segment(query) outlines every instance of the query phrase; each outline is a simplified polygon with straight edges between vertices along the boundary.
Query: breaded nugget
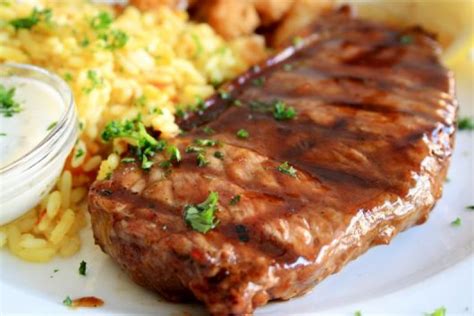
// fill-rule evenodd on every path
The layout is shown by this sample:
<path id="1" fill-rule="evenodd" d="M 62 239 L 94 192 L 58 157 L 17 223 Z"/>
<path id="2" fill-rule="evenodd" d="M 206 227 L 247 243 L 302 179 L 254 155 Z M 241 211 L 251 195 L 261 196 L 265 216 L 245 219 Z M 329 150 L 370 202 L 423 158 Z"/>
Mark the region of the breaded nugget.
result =
<path id="1" fill-rule="evenodd" d="M 197 17 L 202 20 L 208 23 L 222 36 L 227 39 L 235 38 L 240 36 L 252 34 L 258 26 L 260 21 L 256 10 L 253 4 L 252 0 L 207 0 L 205 1 L 200 1 L 195 5 L 197 10 Z"/>
<path id="2" fill-rule="evenodd" d="M 280 20 L 289 10 L 295 1 L 296 0 L 253 0 L 254 5 L 260 17 L 262 26 L 266 26 L 272 24 Z"/>
<path id="3" fill-rule="evenodd" d="M 272 47 L 281 47 L 287 44 L 291 41 L 291 38 L 298 34 L 298 30 L 303 29 L 313 23 L 323 13 L 334 7 L 334 0 L 296 0 L 286 16 L 276 30 L 272 38 Z"/>
<path id="4" fill-rule="evenodd" d="M 129 0 L 128 2 L 132 5 L 143 11 L 147 10 L 151 10 L 159 6 L 166 6 L 182 10 L 186 10 L 188 7 L 195 0 Z"/>

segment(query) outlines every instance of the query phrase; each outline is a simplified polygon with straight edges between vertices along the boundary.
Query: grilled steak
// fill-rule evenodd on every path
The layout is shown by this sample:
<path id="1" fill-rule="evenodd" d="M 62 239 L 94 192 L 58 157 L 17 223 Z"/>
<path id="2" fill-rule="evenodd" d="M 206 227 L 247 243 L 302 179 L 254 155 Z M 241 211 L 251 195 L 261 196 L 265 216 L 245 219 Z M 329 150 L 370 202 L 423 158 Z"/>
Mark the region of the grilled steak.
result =
<path id="1" fill-rule="evenodd" d="M 116 260 L 135 282 L 157 292 L 170 301 L 184 301 L 196 298 L 204 303 L 211 314 L 220 315 L 250 313 L 257 307 L 275 299 L 288 299 L 305 293 L 322 280 L 375 245 L 386 244 L 398 233 L 412 226 L 425 222 L 441 192 L 452 149 L 457 104 L 454 98 L 452 75 L 440 65 L 438 44 L 420 28 L 401 31 L 353 18 L 344 8 L 321 19 L 302 42 L 284 51 L 260 67 L 255 67 L 227 86 L 225 92 L 206 100 L 206 110 L 180 123 L 188 132 L 172 141 L 181 151 L 183 159 L 168 172 L 157 165 L 164 157 L 157 154 L 153 169 L 144 172 L 136 163 L 122 163 L 109 179 L 95 182 L 89 193 L 89 203 L 95 239 L 102 249 Z M 219 194 L 217 217 L 219 222 L 215 228 L 205 233 L 194 230 L 184 220 L 184 207 L 203 202 L 211 191 Z M 206 147 L 200 156 L 208 162 L 198 166 L 196 152 L 185 153 L 186 147 L 203 138 L 220 141 L 218 145 Z M 241 128 L 248 132 L 248 138 L 236 137 Z M 286 111 L 290 106 L 296 110 L 295 118 Z M 216 133 L 208 136 L 203 130 L 212 128 Z"/>

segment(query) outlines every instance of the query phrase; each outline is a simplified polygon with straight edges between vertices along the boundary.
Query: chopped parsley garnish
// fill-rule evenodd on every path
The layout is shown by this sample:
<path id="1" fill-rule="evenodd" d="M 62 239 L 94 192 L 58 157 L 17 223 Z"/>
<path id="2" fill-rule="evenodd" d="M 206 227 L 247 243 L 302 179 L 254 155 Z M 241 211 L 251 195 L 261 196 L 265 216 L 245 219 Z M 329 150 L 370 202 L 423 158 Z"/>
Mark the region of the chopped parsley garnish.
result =
<path id="1" fill-rule="evenodd" d="M 179 150 L 176 146 L 172 145 L 171 145 L 167 147 L 167 151 L 170 156 L 170 161 L 180 162 L 181 160 L 181 154 Z"/>
<path id="2" fill-rule="evenodd" d="M 83 149 L 81 148 L 79 148 L 76 152 L 75 156 L 73 157 L 77 159 L 78 158 L 82 157 L 85 153 Z"/>
<path id="3" fill-rule="evenodd" d="M 82 39 L 79 43 L 79 46 L 83 47 L 87 47 L 90 43 L 90 40 L 87 38 Z"/>
<path id="4" fill-rule="evenodd" d="M 472 118 L 468 117 L 462 117 L 464 118 L 460 118 L 458 122 L 458 126 L 459 130 L 474 130 L 474 121 Z"/>
<path id="5" fill-rule="evenodd" d="M 239 129 L 241 130 L 237 131 L 236 135 L 238 138 L 245 139 L 249 137 L 249 133 L 248 131 L 244 129 Z"/>
<path id="6" fill-rule="evenodd" d="M 119 138 L 127 140 L 131 146 L 132 153 L 134 153 L 141 164 L 142 169 L 149 169 L 154 164 L 150 159 L 154 156 L 157 151 L 163 151 L 167 143 L 161 140 L 157 140 L 151 135 L 147 131 L 141 120 L 141 116 L 137 116 L 135 119 L 122 122 L 116 121 L 112 121 L 107 124 L 101 135 L 103 141 L 108 142 L 114 139 Z"/>
<path id="7" fill-rule="evenodd" d="M 64 74 L 64 79 L 68 82 L 69 82 L 73 80 L 73 77 L 71 73 L 67 72 Z"/>
<path id="8" fill-rule="evenodd" d="M 265 78 L 263 77 L 259 77 L 254 79 L 253 78 L 252 83 L 253 85 L 258 87 L 263 86 L 265 82 Z"/>
<path id="9" fill-rule="evenodd" d="M 73 302 L 71 298 L 68 295 L 63 301 L 62 303 L 65 305 L 70 307 L 71 305 L 72 307 Z"/>
<path id="10" fill-rule="evenodd" d="M 88 94 L 89 93 L 94 89 L 102 87 L 103 83 L 103 79 L 99 77 L 99 76 L 95 70 L 88 70 L 87 73 L 87 77 L 90 83 L 90 85 L 88 88 L 84 88 L 83 91 Z"/>
<path id="11" fill-rule="evenodd" d="M 85 276 L 86 274 L 87 264 L 86 262 L 82 260 L 81 262 L 78 270 L 80 275 L 81 275 Z"/>
<path id="12" fill-rule="evenodd" d="M 144 107 L 147 103 L 147 99 L 145 95 L 141 95 L 141 96 L 135 99 L 134 101 L 134 105 L 141 107 Z"/>
<path id="13" fill-rule="evenodd" d="M 404 35 L 400 37 L 400 43 L 404 45 L 408 45 L 412 43 L 413 43 L 413 37 L 410 35 Z"/>
<path id="14" fill-rule="evenodd" d="M 202 233 L 206 233 L 217 226 L 219 222 L 215 217 L 215 213 L 217 210 L 218 196 L 218 192 L 211 192 L 205 201 L 199 204 L 195 205 L 186 205 L 184 209 L 184 218 L 187 224 L 191 226 L 193 229 Z"/>
<path id="15" fill-rule="evenodd" d="M 446 314 L 446 308 L 444 307 L 440 307 L 438 308 L 434 311 L 435 312 L 424 314 L 427 316 L 445 316 Z"/>
<path id="16" fill-rule="evenodd" d="M 59 270 L 60 269 L 55 269 L 54 268 L 53 273 L 57 273 Z"/>
<path id="17" fill-rule="evenodd" d="M 289 175 L 293 177 L 296 177 L 297 170 L 290 165 L 289 164 L 286 160 L 285 162 L 278 166 L 277 169 L 279 171 L 282 173 Z"/>
<path id="18" fill-rule="evenodd" d="M 203 128 L 203 132 L 209 135 L 214 134 L 215 132 L 215 130 L 207 126 Z"/>
<path id="19" fill-rule="evenodd" d="M 194 34 L 191 34 L 191 37 L 194 43 L 195 47 L 195 52 L 193 58 L 197 58 L 203 53 L 204 49 L 202 44 L 198 36 Z"/>
<path id="20" fill-rule="evenodd" d="M 293 37 L 292 42 L 293 45 L 295 46 L 299 46 L 303 43 L 303 39 L 301 37 L 297 36 L 295 37 Z"/>
<path id="21" fill-rule="evenodd" d="M 455 227 L 459 227 L 461 224 L 462 223 L 460 218 L 458 217 L 453 221 L 452 220 L 451 225 Z"/>
<path id="22" fill-rule="evenodd" d="M 195 139 L 194 142 L 196 145 L 206 147 L 211 147 L 215 146 L 218 142 L 216 140 L 208 139 Z"/>
<path id="23" fill-rule="evenodd" d="M 103 11 L 96 16 L 91 20 L 90 25 L 93 29 L 97 31 L 100 30 L 105 30 L 109 28 L 113 21 L 113 17 L 112 16 L 109 12 Z"/>
<path id="24" fill-rule="evenodd" d="M 223 91 L 218 91 L 218 94 L 221 99 L 226 100 L 230 100 L 231 98 L 231 94 L 229 92 Z"/>
<path id="25" fill-rule="evenodd" d="M 209 162 L 206 158 L 204 154 L 205 153 L 199 152 L 196 157 L 197 161 L 197 165 L 200 167 L 202 167 L 206 166 Z"/>
<path id="26" fill-rule="evenodd" d="M 20 18 L 15 19 L 10 21 L 10 23 L 16 30 L 21 29 L 30 29 L 37 24 L 42 21 L 48 22 L 50 21 L 52 16 L 52 12 L 51 9 L 38 10 L 37 8 L 34 8 L 30 15 L 28 17 Z"/>
<path id="27" fill-rule="evenodd" d="M 121 162 L 126 163 L 132 163 L 136 161 L 136 159 L 132 157 L 126 157 L 122 159 L 121 158 Z"/>
<path id="28" fill-rule="evenodd" d="M 360 311 L 356 311 L 354 314 L 354 316 L 362 316 L 362 313 Z"/>
<path id="29" fill-rule="evenodd" d="M 222 160 L 224 158 L 224 154 L 222 152 L 218 151 L 217 151 L 213 153 L 214 157 Z"/>
<path id="30" fill-rule="evenodd" d="M 12 88 L 8 89 L 4 86 L 0 84 L 0 114 L 1 114 L 5 117 L 12 117 L 13 115 L 22 111 L 22 109 L 17 101 L 14 100 L 15 92 L 15 88 Z"/>
<path id="31" fill-rule="evenodd" d="M 204 149 L 200 147 L 196 146 L 187 146 L 185 150 L 186 153 L 199 153 L 204 151 Z"/>
<path id="32" fill-rule="evenodd" d="M 167 169 L 171 167 L 172 165 L 171 161 L 167 160 L 163 161 L 162 160 L 159 164 L 160 167 L 164 169 Z"/>
<path id="33" fill-rule="evenodd" d="M 49 131 L 55 128 L 57 124 L 57 121 L 54 122 L 53 122 L 47 127 L 47 131 Z"/>
<path id="34" fill-rule="evenodd" d="M 288 106 L 282 101 L 276 101 L 274 104 L 273 115 L 276 120 L 281 120 L 279 121 L 285 120 L 289 120 L 294 118 L 296 114 L 296 112 L 294 108 L 290 106 Z"/>
<path id="35" fill-rule="evenodd" d="M 467 210 L 472 211 L 474 210 L 474 205 L 470 205 L 466 207 Z"/>
<path id="36" fill-rule="evenodd" d="M 110 50 L 114 50 L 119 49 L 125 46 L 129 39 L 128 35 L 124 32 L 120 30 L 112 30 L 109 32 L 100 34 L 99 37 L 103 42 L 104 48 Z"/>
<path id="37" fill-rule="evenodd" d="M 236 195 L 232 197 L 229 203 L 231 205 L 235 205 L 239 203 L 241 198 L 241 196 L 240 195 Z"/>
<path id="38" fill-rule="evenodd" d="M 249 103 L 251 110 L 260 112 L 267 113 L 271 112 L 276 120 L 280 120 L 280 121 L 293 119 L 296 115 L 296 111 L 293 107 L 289 106 L 284 102 L 280 100 L 274 100 L 270 102 L 258 101 L 259 100 L 254 100 Z"/>
<path id="39" fill-rule="evenodd" d="M 2 132 L 1 131 L 0 136 L 7 136 L 7 134 Z"/>

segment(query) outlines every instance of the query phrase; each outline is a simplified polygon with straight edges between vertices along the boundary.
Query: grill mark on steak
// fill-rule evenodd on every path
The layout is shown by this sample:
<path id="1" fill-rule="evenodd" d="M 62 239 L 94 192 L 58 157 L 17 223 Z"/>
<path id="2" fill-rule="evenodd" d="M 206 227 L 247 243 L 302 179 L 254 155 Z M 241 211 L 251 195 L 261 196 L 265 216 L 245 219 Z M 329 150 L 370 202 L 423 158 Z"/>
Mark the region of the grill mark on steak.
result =
<path id="1" fill-rule="evenodd" d="M 215 315 L 251 313 L 253 309 L 271 299 L 286 299 L 305 293 L 317 283 L 374 245 L 388 242 L 399 232 L 425 220 L 440 194 L 452 147 L 456 109 L 451 75 L 438 63 L 436 43 L 419 30 L 401 32 L 376 24 L 349 18 L 343 10 L 324 18 L 308 31 L 309 36 L 301 48 L 290 48 L 261 65 L 244 74 L 226 86 L 233 98 L 241 101 L 242 107 L 232 106 L 232 102 L 215 96 L 205 101 L 206 109 L 179 122 L 181 127 L 191 132 L 172 141 L 181 151 L 196 138 L 212 138 L 221 142 L 221 148 L 207 148 L 208 167 L 197 167 L 194 154 L 183 154 L 183 160 L 167 176 L 158 179 L 155 174 L 159 169 L 156 165 L 149 173 L 136 172 L 136 167 L 120 165 L 110 181 L 96 182 L 90 192 L 89 201 L 96 241 L 130 273 L 134 280 L 174 300 L 188 298 L 190 290 Z M 205 235 L 187 228 L 182 217 L 183 205 L 202 202 L 211 190 L 219 192 L 219 225 Z M 297 109 L 297 118 L 287 121 L 276 121 L 270 112 L 255 111 L 250 105 L 251 101 L 270 101 L 276 97 Z M 277 166 L 287 160 L 298 172 L 294 178 L 278 172 Z M 97 194 L 112 185 L 123 187 L 125 194 L 119 197 L 113 193 Z M 141 178 L 145 185 L 135 199 L 129 193 Z M 211 136 L 192 128 L 206 124 L 217 132 Z M 251 133 L 247 140 L 237 139 L 235 131 L 246 128 Z M 398 40 L 405 34 L 413 36 L 413 44 L 403 46 Z M 266 79 L 262 87 L 253 87 L 252 80 L 261 76 Z M 151 199 L 158 210 L 150 212 L 144 207 Z M 235 194 L 242 195 L 238 205 L 228 205 Z M 223 151 L 224 159 L 212 158 L 215 150 Z M 126 218 L 121 212 L 122 203 L 127 205 Z M 285 71 L 283 64 L 293 65 L 291 71 Z M 177 226 L 163 231 L 163 225 Z"/>

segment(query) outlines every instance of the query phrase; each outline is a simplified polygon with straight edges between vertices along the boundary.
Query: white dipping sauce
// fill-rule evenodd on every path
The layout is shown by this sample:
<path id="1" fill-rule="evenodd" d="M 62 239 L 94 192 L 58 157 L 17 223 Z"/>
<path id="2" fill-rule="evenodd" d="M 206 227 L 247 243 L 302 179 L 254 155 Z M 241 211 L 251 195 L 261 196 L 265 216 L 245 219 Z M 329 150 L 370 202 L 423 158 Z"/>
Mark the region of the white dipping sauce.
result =
<path id="1" fill-rule="evenodd" d="M 15 92 L 13 99 L 20 104 L 21 110 L 19 113 L 15 113 L 10 117 L 6 117 L 0 113 L 0 168 L 4 167 L 20 158 L 32 150 L 53 130 L 52 124 L 58 121 L 65 109 L 64 102 L 59 93 L 47 84 L 35 79 L 12 76 L 10 77 L 0 77 L 0 84 L 8 89 L 15 88 Z"/>

